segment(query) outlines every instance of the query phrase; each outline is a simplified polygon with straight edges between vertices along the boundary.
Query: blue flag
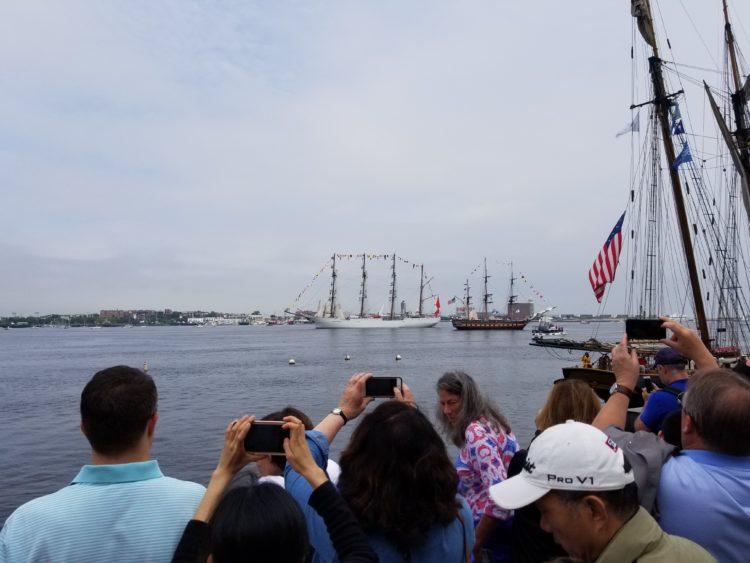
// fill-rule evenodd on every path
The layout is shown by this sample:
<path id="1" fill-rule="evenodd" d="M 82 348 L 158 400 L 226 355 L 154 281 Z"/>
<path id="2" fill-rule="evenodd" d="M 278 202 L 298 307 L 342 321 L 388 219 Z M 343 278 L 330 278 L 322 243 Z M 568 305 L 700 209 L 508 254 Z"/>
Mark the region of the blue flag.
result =
<path id="1" fill-rule="evenodd" d="M 687 143 L 685 143 L 680 153 L 672 164 L 671 169 L 676 171 L 681 164 L 688 162 L 692 162 L 692 156 L 689 147 Z"/>
<path id="2" fill-rule="evenodd" d="M 684 134 L 685 132 L 680 110 L 678 104 L 676 103 L 670 107 L 671 119 L 671 125 L 670 130 L 672 135 Z"/>

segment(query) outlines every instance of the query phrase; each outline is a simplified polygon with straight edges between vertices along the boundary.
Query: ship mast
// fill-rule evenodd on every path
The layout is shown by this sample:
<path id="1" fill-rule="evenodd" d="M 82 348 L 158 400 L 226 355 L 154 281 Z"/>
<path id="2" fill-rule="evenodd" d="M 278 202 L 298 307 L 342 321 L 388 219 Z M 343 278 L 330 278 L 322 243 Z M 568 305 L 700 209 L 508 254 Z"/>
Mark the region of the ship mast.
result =
<path id="1" fill-rule="evenodd" d="M 514 285 L 515 279 L 513 271 L 513 263 L 511 260 L 510 265 L 510 278 L 509 295 L 507 305 L 507 313 L 506 313 L 509 318 L 512 318 L 512 306 L 515 302 L 516 295 L 514 293 Z"/>
<path id="2" fill-rule="evenodd" d="M 337 276 L 336 265 L 336 255 L 335 252 L 332 256 L 332 276 L 330 296 L 330 317 L 333 318 L 335 317 L 335 309 L 336 287 L 336 280 Z"/>
<path id="3" fill-rule="evenodd" d="M 723 11 L 725 23 L 725 39 L 727 44 L 732 70 L 732 74 L 736 92 L 742 91 L 742 87 L 738 63 L 737 60 L 736 47 L 732 30 L 731 25 L 729 21 L 727 0 L 722 0 L 723 6 Z"/>
<path id="4" fill-rule="evenodd" d="M 395 312 L 396 290 L 396 256 L 394 252 L 392 260 L 392 277 L 390 294 L 391 296 L 391 302 L 390 313 L 389 317 L 391 321 L 395 319 Z"/>
<path id="5" fill-rule="evenodd" d="M 484 309 L 484 320 L 489 320 L 489 306 L 492 302 L 491 297 L 493 296 L 488 291 L 488 282 L 489 276 L 487 271 L 486 256 L 484 259 L 484 295 L 483 299 Z"/>
<path id="6" fill-rule="evenodd" d="M 730 93 L 736 128 L 733 139 L 726 126 L 708 86 L 704 83 L 713 111 L 728 147 L 741 181 L 743 200 L 747 213 L 750 218 L 750 127 L 746 120 L 745 108 L 748 102 L 748 90 L 750 90 L 750 77 L 748 83 L 743 87 L 737 58 L 737 49 L 731 25 L 729 19 L 727 1 L 723 0 L 723 11 L 725 23 L 725 39 L 730 60 L 731 72 L 734 85 L 734 93 Z"/>
<path id="7" fill-rule="evenodd" d="M 470 305 L 471 301 L 469 281 L 467 277 L 465 284 L 465 300 L 464 298 L 466 320 L 470 318 Z"/>
<path id="8" fill-rule="evenodd" d="M 419 295 L 418 316 L 422 318 L 423 312 L 423 304 L 424 280 L 424 266 L 422 263 L 420 266 L 420 280 Z"/>
<path id="9" fill-rule="evenodd" d="M 364 252 L 362 255 L 362 277 L 360 294 L 360 318 L 364 318 L 365 316 L 366 289 L 366 281 L 367 277 L 366 264 L 366 255 Z"/>
<path id="10" fill-rule="evenodd" d="M 667 95 L 662 72 L 662 63 L 656 42 L 649 0 L 645 0 L 641 2 L 633 2 L 634 9 L 633 15 L 638 18 L 638 25 L 644 39 L 652 48 L 653 54 L 649 59 L 649 67 L 654 90 L 654 98 L 650 103 L 655 105 L 657 116 L 661 127 L 662 139 L 669 168 L 674 200 L 680 233 L 684 250 L 695 310 L 697 327 L 704 343 L 710 347 L 710 340 L 704 305 L 702 298 L 698 272 L 692 244 L 688 221 L 679 173 L 672 165 L 676 159 L 675 150 L 670 133 L 669 110 L 672 100 L 677 94 Z"/>

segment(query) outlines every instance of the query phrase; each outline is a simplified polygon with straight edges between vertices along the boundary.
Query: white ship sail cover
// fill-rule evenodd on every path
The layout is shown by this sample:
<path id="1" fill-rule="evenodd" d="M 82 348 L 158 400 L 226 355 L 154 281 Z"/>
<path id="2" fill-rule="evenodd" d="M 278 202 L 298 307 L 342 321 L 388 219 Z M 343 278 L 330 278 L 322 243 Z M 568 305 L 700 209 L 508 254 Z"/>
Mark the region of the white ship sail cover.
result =
<path id="1" fill-rule="evenodd" d="M 650 7 L 649 0 L 631 0 L 631 15 L 637 19 L 637 24 L 640 32 L 643 38 L 651 47 L 655 49 L 657 48 Z"/>

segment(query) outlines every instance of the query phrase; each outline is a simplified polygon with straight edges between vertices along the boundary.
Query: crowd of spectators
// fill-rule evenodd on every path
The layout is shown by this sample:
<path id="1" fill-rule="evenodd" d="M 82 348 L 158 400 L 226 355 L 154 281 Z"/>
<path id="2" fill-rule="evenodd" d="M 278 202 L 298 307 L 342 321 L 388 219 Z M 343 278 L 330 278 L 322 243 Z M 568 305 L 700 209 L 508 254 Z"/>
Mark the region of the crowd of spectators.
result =
<path id="1" fill-rule="evenodd" d="M 164 476 L 150 453 L 158 418 L 156 386 L 150 376 L 138 369 L 119 365 L 96 373 L 80 394 L 81 429 L 91 445 L 91 459 L 66 488 L 23 504 L 6 521 L 0 533 L 0 563 L 28 561 L 329 562 L 404 562 L 595 561 L 747 561 L 750 556 L 750 384 L 742 364 L 737 371 L 722 369 L 695 333 L 673 321 L 664 321 L 671 334 L 654 361 L 663 388 L 644 392 L 645 405 L 632 432 L 625 431 L 630 400 L 640 389 L 641 367 L 625 336 L 610 353 L 616 384 L 603 406 L 587 382 L 571 379 L 556 381 L 534 421 L 538 432 L 523 450 L 501 410 L 468 373 L 449 371 L 436 380 L 436 425 L 418 407 L 407 383 L 394 390 L 394 398 L 369 409 L 365 390 L 370 374 L 355 374 L 344 386 L 337 407 L 315 425 L 301 410 L 290 407 L 264 415 L 261 420 L 278 421 L 288 433 L 280 454 L 246 452 L 245 441 L 257 419 L 247 415 L 231 421 L 225 430 L 224 447 L 207 487 Z M 345 424 L 357 424 L 337 463 L 329 459 L 329 448 Z M 459 449 L 452 462 L 444 439 Z"/>

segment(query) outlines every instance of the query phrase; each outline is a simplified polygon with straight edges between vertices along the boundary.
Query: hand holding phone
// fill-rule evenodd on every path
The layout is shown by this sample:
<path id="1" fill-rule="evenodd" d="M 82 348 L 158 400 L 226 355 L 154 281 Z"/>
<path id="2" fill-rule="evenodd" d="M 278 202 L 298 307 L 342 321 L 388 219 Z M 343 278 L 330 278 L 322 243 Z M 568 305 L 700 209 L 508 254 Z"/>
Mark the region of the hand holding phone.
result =
<path id="1" fill-rule="evenodd" d="M 661 325 L 665 322 L 660 319 L 628 318 L 625 324 L 625 331 L 629 340 L 661 340 L 666 338 L 666 329 Z"/>
<path id="2" fill-rule="evenodd" d="M 267 455 L 284 455 L 284 439 L 289 438 L 290 434 L 289 429 L 283 427 L 285 423 L 284 421 L 257 421 L 253 423 L 244 440 L 245 451 L 255 453 Z"/>
<path id="3" fill-rule="evenodd" d="M 402 378 L 398 377 L 370 377 L 365 384 L 365 396 L 370 397 L 395 398 L 394 388 L 402 389 Z"/>

